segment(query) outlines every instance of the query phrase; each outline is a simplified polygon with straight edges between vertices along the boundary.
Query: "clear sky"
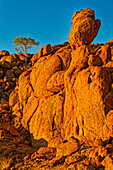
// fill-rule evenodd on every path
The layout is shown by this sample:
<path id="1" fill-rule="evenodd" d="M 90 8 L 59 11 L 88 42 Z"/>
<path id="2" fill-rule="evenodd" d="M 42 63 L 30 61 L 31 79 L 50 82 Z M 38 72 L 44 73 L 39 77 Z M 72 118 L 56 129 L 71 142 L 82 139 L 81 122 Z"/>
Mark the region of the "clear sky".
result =
<path id="1" fill-rule="evenodd" d="M 68 38 L 69 32 L 71 28 L 71 21 L 73 14 L 81 9 L 90 8 L 94 10 L 95 11 L 96 19 L 100 19 L 101 21 L 101 27 L 99 31 L 97 36 L 93 42 L 96 43 L 106 43 L 108 40 L 113 39 L 113 0 L 0 0 L 0 51 L 3 50 L 8 50 L 12 55 L 12 53 L 16 53 L 14 44 L 13 43 L 14 38 L 21 36 L 25 36 L 27 37 L 29 36 L 35 39 L 41 43 L 38 47 L 36 46 L 32 48 L 27 52 L 34 53 L 38 52 L 39 48 L 46 44 L 50 44 L 53 45 L 62 43 L 68 41 Z"/>

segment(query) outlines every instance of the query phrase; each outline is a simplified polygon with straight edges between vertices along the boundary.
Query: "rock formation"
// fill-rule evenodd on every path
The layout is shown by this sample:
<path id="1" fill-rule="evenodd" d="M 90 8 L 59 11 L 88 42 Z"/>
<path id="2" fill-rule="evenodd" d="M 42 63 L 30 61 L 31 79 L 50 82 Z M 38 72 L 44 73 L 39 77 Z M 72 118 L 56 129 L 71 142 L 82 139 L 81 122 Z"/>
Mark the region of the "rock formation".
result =
<path id="1" fill-rule="evenodd" d="M 100 27 L 100 20 L 95 20 L 95 16 L 94 11 L 88 8 L 85 10 L 80 10 L 79 12 L 75 12 L 74 16 L 73 14 L 72 23 L 72 29 L 70 31 L 69 37 L 68 39 L 70 44 L 72 48 L 74 48 L 79 45 L 87 45 L 91 43 L 96 36 Z"/>
<path id="2" fill-rule="evenodd" d="M 30 136 L 29 140 L 31 144 L 36 150 L 34 153 L 30 151 L 30 156 L 24 158 L 27 164 L 28 159 L 32 165 L 34 160 L 37 160 L 42 163 L 34 165 L 33 169 L 37 168 L 54 169 L 75 169 L 94 170 L 99 168 L 104 170 L 113 169 L 113 52 L 113 40 L 108 41 L 106 44 L 95 44 L 91 43 L 97 34 L 100 26 L 100 21 L 95 19 L 94 11 L 88 8 L 88 9 L 77 12 L 73 15 L 72 24 L 72 28 L 69 35 L 68 42 L 58 45 L 52 46 L 48 44 L 42 47 L 37 54 L 27 56 L 28 60 L 32 63 L 31 67 L 24 69 L 24 64 L 21 68 L 18 64 L 22 64 L 25 58 L 24 54 L 10 55 L 3 51 L 0 53 L 1 57 L 0 62 L 2 67 L 0 71 L 0 76 L 2 80 L 1 87 L 2 93 L 1 102 L 2 104 L 3 96 L 2 92 L 11 88 L 6 88 L 7 83 L 8 84 L 14 83 L 12 89 L 16 86 L 14 90 L 8 91 L 9 97 L 9 107 L 5 108 L 7 110 L 10 108 L 6 116 L 8 122 L 8 115 L 12 116 L 13 125 L 9 124 L 4 133 L 8 131 L 13 136 L 17 135 L 24 146 L 27 142 L 24 138 L 25 134 L 29 131 Z M 2 131 L 0 135 L 4 135 Z M 25 169 L 25 165 L 21 165 Z"/>

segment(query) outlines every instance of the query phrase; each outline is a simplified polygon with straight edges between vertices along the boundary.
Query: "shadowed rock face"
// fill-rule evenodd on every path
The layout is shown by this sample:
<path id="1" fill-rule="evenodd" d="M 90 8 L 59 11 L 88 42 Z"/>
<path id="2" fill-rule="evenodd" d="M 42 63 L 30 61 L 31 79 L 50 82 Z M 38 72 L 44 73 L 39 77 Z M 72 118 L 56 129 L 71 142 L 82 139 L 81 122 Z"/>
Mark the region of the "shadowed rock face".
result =
<path id="1" fill-rule="evenodd" d="M 15 110 L 17 103 L 22 114 L 22 119 L 17 123 L 22 123 L 22 126 L 29 131 L 31 135 L 32 145 L 37 145 L 35 140 L 43 139 L 49 143 L 52 139 L 60 138 L 63 140 L 68 140 L 72 137 L 88 141 L 95 145 L 94 141 L 106 140 L 113 136 L 113 83 L 113 63 L 111 51 L 112 47 L 112 44 L 99 45 L 90 44 L 96 36 L 100 26 L 100 21 L 95 19 L 94 11 L 87 9 L 75 13 L 72 20 L 72 28 L 69 35 L 69 43 L 63 43 L 65 44 L 51 47 L 50 44 L 43 47 L 35 54 L 31 60 L 33 65 L 30 69 L 21 74 L 19 78 L 18 85 L 14 91 L 11 94 L 9 98 L 9 104 L 13 111 L 17 114 L 17 110 Z"/>

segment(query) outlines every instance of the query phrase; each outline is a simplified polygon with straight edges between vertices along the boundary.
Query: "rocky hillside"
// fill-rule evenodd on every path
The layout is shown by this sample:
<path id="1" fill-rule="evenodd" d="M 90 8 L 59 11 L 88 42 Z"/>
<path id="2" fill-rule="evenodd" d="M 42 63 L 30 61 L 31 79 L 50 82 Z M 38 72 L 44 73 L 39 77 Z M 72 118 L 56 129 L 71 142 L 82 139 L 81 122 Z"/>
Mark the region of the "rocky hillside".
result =
<path id="1" fill-rule="evenodd" d="M 66 169 L 79 170 L 113 170 L 113 40 L 108 41 L 106 44 L 93 44 L 92 42 L 97 34 L 101 24 L 100 20 L 95 20 L 95 12 L 88 8 L 85 10 L 81 10 L 73 15 L 72 22 L 72 27 L 68 39 L 69 42 L 53 46 L 52 47 L 49 43 L 38 50 L 40 51 L 33 55 L 29 54 L 22 54 L 22 53 L 10 55 L 8 51 L 1 51 L 0 54 L 0 135 L 0 159 L 1 169 L 39 169 L 57 169 L 62 170 Z M 27 66 L 25 63 L 25 57 L 27 57 Z"/>

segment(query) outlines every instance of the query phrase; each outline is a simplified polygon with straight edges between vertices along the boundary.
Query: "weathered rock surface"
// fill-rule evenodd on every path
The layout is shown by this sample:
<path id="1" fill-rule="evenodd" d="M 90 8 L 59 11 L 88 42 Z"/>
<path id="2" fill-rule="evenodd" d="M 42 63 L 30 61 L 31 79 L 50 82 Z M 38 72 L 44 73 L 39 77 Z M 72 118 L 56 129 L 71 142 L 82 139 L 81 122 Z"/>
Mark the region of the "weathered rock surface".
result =
<path id="1" fill-rule="evenodd" d="M 33 55 L 32 59 L 31 60 L 33 65 L 40 57 L 44 56 L 42 55 L 47 55 L 51 53 L 52 49 L 50 44 L 48 44 L 46 45 L 41 48 L 40 48 L 39 52 Z"/>
<path id="2" fill-rule="evenodd" d="M 72 28 L 69 37 L 69 44 L 68 42 L 58 45 L 52 46 L 48 44 L 42 47 L 39 52 L 33 55 L 28 54 L 26 57 L 24 54 L 1 55 L 0 64 L 0 136 L 0 156 L 6 158 L 10 157 L 11 159 L 7 164 L 7 169 L 50 169 L 95 170 L 112 170 L 113 168 L 113 59 L 112 48 L 113 46 L 112 39 L 105 44 L 95 44 L 91 43 L 97 34 L 100 26 L 100 21 L 95 19 L 94 11 L 87 9 L 75 13 L 72 20 Z M 26 66 L 25 59 L 26 58 L 28 66 Z M 81 34 L 77 38 L 76 34 Z"/>
<path id="3" fill-rule="evenodd" d="M 100 20 L 95 20 L 95 16 L 94 11 L 88 8 L 85 10 L 80 10 L 79 12 L 75 12 L 74 16 L 73 14 L 72 22 L 72 26 L 73 26 L 71 30 L 70 31 L 69 37 L 68 40 L 71 46 L 71 47 L 75 48 L 76 46 L 81 45 L 90 44 L 96 36 L 100 27 Z"/>

